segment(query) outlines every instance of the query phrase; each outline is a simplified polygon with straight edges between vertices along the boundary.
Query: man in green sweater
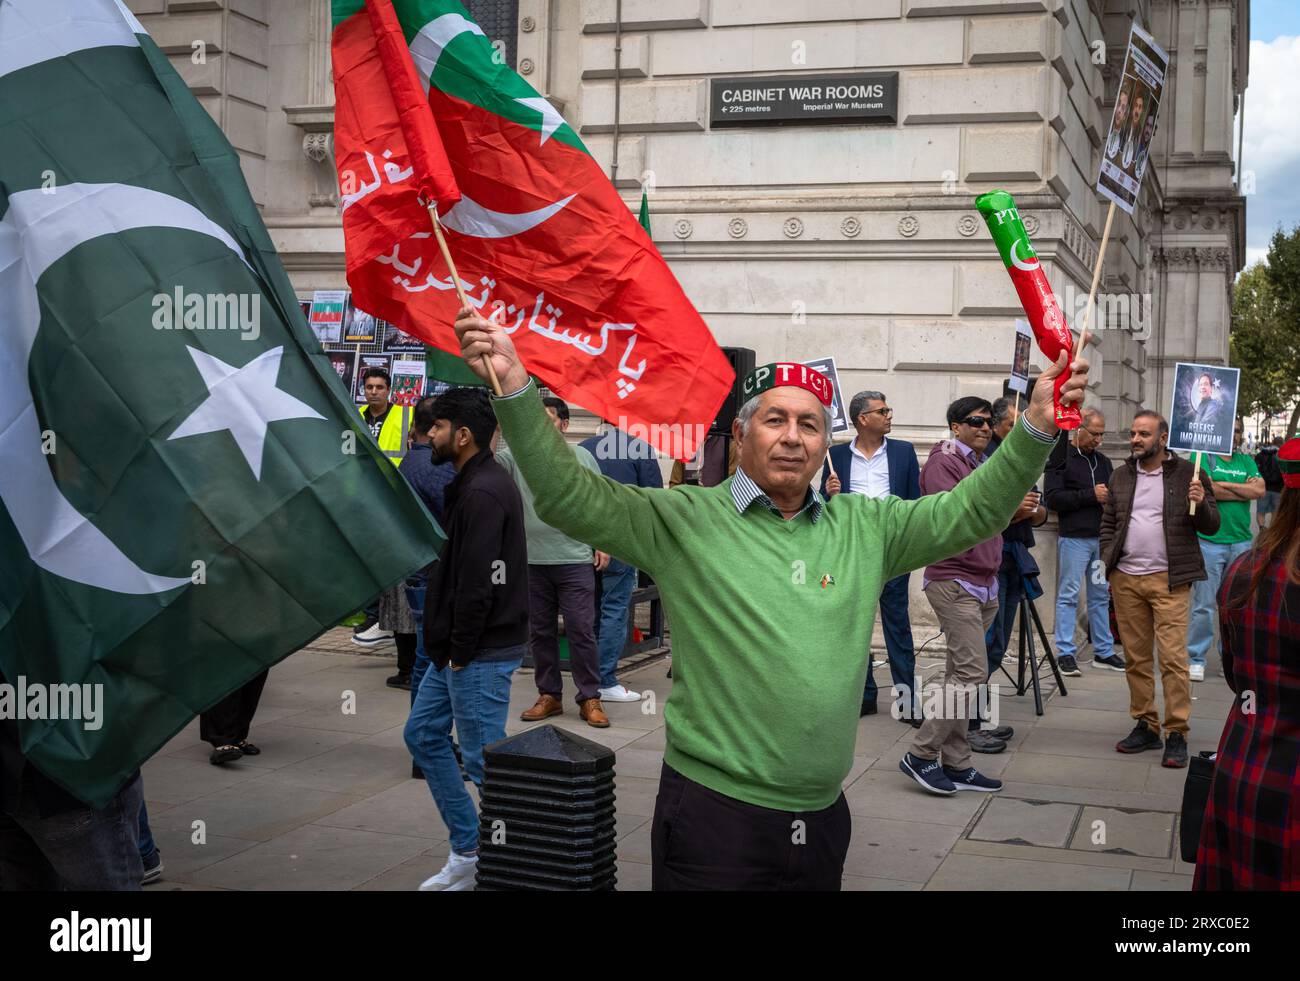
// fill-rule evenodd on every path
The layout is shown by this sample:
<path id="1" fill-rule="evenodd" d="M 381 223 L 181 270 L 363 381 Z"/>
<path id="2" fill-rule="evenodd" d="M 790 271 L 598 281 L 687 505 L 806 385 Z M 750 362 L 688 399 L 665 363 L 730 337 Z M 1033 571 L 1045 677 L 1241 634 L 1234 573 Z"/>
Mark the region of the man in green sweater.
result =
<path id="1" fill-rule="evenodd" d="M 667 744 L 652 831 L 652 880 L 654 889 L 838 889 L 852 828 L 840 785 L 851 768 L 873 623 L 862 611 L 876 608 L 884 582 L 966 549 L 1001 532 L 1043 469 L 1055 437 L 1051 388 L 1067 359 L 1043 372 L 1027 409 L 994 458 L 951 491 L 913 501 L 842 494 L 829 507 L 811 486 L 830 443 L 828 379 L 798 364 L 764 365 L 745 379 L 745 402 L 732 429 L 740 457 L 735 476 L 714 487 L 640 488 L 617 483 L 582 468 L 551 423 L 509 337 L 502 328 L 463 308 L 455 325 L 468 366 L 486 378 L 488 355 L 505 395 L 492 403 L 542 520 L 653 575 L 673 626 L 674 687 L 665 709 Z M 1087 362 L 1079 359 L 1063 390 L 1063 402 L 1079 403 L 1087 384 Z"/>

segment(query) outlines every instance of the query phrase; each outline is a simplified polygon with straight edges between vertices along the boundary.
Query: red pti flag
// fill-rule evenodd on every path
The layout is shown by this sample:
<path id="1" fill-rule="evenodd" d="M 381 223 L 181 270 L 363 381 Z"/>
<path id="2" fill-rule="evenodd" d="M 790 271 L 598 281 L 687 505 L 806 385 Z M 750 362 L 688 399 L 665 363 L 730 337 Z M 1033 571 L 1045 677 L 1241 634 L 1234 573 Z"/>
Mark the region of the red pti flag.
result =
<path id="1" fill-rule="evenodd" d="M 459 303 L 418 194 L 419 162 L 406 151 L 418 116 L 440 140 L 460 199 L 438 196 L 440 221 L 470 302 L 485 316 L 494 314 L 514 340 L 528 370 L 552 390 L 681 459 L 692 456 L 735 379 L 730 365 L 649 238 L 580 140 L 555 109 L 510 68 L 459 3 L 448 0 L 383 0 L 405 40 L 409 75 L 420 88 L 421 114 L 409 110 L 407 71 L 386 73 L 376 47 L 375 0 L 333 0 L 333 47 L 336 94 L 336 154 L 344 197 L 348 279 L 357 306 L 448 352 L 460 351 L 451 326 Z M 396 91 L 389 78 L 397 77 L 404 91 Z"/>

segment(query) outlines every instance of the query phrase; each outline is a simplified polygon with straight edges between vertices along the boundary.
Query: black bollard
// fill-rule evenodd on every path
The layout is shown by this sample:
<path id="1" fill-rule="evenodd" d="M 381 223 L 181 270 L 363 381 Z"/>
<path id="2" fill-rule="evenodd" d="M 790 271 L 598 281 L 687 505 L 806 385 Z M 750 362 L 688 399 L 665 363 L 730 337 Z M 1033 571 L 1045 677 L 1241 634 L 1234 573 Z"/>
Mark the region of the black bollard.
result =
<path id="1" fill-rule="evenodd" d="M 544 725 L 505 739 L 484 748 L 484 781 L 481 789 L 479 858 L 475 888 L 481 890 L 540 890 L 589 891 L 614 890 L 616 879 L 615 839 L 614 750 L 552 725 Z"/>

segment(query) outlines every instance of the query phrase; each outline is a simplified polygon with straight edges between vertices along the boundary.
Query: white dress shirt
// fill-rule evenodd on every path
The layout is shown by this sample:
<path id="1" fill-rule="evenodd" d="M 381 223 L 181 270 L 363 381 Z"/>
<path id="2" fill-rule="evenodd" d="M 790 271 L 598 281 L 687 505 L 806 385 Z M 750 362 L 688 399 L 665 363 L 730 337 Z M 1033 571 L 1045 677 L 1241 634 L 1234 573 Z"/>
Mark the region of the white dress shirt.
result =
<path id="1" fill-rule="evenodd" d="M 858 447 L 856 439 L 851 443 L 851 460 L 850 485 L 853 492 L 861 493 L 872 498 L 888 497 L 890 493 L 890 477 L 886 445 L 888 437 L 884 437 L 878 449 L 869 457 Z"/>

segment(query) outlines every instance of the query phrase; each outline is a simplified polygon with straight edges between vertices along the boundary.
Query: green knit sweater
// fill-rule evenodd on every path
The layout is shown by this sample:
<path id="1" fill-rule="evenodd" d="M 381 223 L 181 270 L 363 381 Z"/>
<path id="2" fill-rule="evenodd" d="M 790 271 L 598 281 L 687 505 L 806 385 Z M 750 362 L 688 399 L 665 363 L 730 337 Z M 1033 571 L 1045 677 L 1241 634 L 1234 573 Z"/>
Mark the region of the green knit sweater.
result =
<path id="1" fill-rule="evenodd" d="M 656 580 L 672 627 L 674 688 L 665 708 L 667 739 L 665 762 L 686 777 L 723 794 L 755 805 L 789 811 L 819 810 L 833 804 L 851 767 L 875 613 L 885 581 L 960 552 L 1000 532 L 1042 471 L 1052 447 L 1018 425 L 993 458 L 953 490 L 912 501 L 841 493 L 830 501 L 814 524 L 808 510 L 788 522 L 757 503 L 740 515 L 730 494 L 731 479 L 711 488 L 681 486 L 664 490 L 622 485 L 581 466 L 544 411 L 533 383 L 519 394 L 492 402 L 503 431 L 535 497 L 539 517 L 567 534 L 647 571 Z"/>

